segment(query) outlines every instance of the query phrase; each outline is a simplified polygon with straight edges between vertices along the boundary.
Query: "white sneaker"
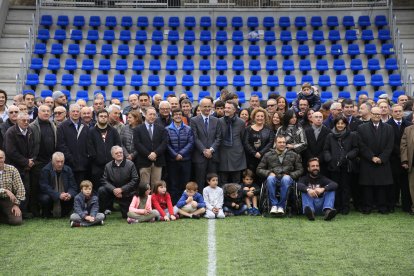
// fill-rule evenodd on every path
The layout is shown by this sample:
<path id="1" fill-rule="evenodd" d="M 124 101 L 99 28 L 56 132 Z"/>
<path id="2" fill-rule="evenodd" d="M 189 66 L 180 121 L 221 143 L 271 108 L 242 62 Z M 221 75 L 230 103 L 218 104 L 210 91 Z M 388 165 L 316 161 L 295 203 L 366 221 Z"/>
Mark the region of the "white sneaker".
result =
<path id="1" fill-rule="evenodd" d="M 277 209 L 277 213 L 282 214 L 283 216 L 284 212 L 284 209 L 282 207 L 278 207 Z"/>
<path id="2" fill-rule="evenodd" d="M 278 213 L 278 209 L 277 206 L 272 206 L 270 212 L 272 214 L 277 214 Z"/>

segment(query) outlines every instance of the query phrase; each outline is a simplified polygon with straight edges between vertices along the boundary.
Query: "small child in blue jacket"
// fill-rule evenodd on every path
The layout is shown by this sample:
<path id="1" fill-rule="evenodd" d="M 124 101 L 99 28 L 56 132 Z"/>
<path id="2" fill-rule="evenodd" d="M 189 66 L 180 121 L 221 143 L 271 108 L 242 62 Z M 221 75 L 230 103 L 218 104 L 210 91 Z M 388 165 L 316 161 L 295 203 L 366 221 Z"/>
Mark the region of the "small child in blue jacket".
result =
<path id="1" fill-rule="evenodd" d="M 93 185 L 89 180 L 83 180 L 80 185 L 81 192 L 75 196 L 74 201 L 74 213 L 70 217 L 70 223 L 71 227 L 85 227 L 95 225 L 103 225 L 105 217 L 105 215 L 101 213 L 98 213 L 99 208 L 99 204 L 98 197 L 92 194 Z"/>
<path id="2" fill-rule="evenodd" d="M 181 216 L 189 218 L 198 219 L 205 213 L 205 209 L 206 205 L 203 198 L 201 194 L 197 192 L 198 188 L 197 183 L 193 182 L 188 182 L 186 185 L 186 189 L 179 200 L 174 208 L 174 213 L 178 212 Z"/>

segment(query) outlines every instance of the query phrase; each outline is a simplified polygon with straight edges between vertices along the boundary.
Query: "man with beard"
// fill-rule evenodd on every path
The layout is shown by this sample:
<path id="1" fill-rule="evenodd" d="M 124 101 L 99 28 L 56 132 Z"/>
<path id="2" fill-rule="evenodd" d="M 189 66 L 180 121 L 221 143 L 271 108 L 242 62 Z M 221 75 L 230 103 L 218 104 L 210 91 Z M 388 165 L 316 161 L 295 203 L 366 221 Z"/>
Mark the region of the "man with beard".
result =
<path id="1" fill-rule="evenodd" d="M 303 212 L 311 222 L 315 220 L 315 214 L 324 214 L 324 220 L 329 221 L 335 217 L 337 213 L 334 208 L 335 196 L 335 191 L 339 185 L 326 177 L 320 174 L 319 159 L 317 158 L 311 158 L 308 162 L 308 174 L 300 178 L 297 184 L 298 190 L 302 191 L 302 198 Z"/>

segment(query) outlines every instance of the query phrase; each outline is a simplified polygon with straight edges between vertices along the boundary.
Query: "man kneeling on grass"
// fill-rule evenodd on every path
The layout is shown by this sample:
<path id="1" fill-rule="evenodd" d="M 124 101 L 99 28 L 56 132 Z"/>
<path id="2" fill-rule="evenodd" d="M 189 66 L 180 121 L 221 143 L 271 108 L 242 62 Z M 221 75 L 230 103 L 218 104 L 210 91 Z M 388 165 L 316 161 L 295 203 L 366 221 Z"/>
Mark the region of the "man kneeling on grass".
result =
<path id="1" fill-rule="evenodd" d="M 334 208 L 335 194 L 338 184 L 320 174 L 319 158 L 311 158 L 308 162 L 308 174 L 300 178 L 297 184 L 298 189 L 302 192 L 302 199 L 303 211 L 307 218 L 312 221 L 315 220 L 315 214 L 324 214 L 324 220 L 328 221 L 333 219 L 336 216 L 337 212 Z"/>
<path id="2" fill-rule="evenodd" d="M 186 189 L 179 200 L 174 208 L 174 213 L 178 212 L 181 216 L 189 218 L 199 219 L 201 215 L 205 213 L 206 209 L 206 205 L 203 198 L 201 194 L 197 192 L 198 188 L 197 183 L 193 182 L 188 182 L 186 185 Z"/>
<path id="3" fill-rule="evenodd" d="M 70 217 L 71 227 L 84 227 L 96 225 L 103 225 L 103 220 L 105 219 L 105 215 L 102 213 L 98 213 L 99 207 L 98 197 L 92 194 L 93 185 L 89 180 L 83 180 L 80 185 L 81 192 L 75 196 L 74 203 L 74 213 Z"/>

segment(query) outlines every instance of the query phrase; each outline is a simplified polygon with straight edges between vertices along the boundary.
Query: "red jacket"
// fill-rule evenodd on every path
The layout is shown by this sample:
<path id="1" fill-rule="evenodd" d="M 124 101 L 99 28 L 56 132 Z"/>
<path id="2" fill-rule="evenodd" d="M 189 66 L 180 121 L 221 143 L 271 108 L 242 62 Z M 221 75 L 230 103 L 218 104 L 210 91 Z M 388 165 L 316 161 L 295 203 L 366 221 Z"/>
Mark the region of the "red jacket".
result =
<path id="1" fill-rule="evenodd" d="M 173 215 L 174 214 L 173 207 L 170 195 L 168 192 L 164 195 L 158 194 L 153 194 L 152 197 L 152 206 L 160 213 L 161 217 L 164 217 L 166 215 L 164 211 L 164 210 L 168 208 L 168 211 L 170 215 Z"/>

